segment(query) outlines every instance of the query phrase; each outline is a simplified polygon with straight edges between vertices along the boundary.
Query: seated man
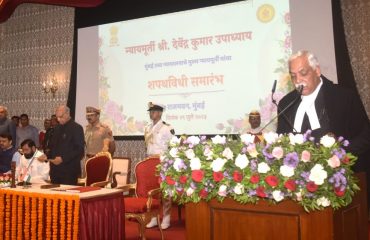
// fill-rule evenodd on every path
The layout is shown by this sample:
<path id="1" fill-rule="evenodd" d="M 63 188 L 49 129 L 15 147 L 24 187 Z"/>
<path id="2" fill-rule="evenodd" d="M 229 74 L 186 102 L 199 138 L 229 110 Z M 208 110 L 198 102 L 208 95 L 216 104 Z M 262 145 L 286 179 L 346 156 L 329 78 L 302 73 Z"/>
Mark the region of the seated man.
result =
<path id="1" fill-rule="evenodd" d="M 49 179 L 49 163 L 45 161 L 47 158 L 43 153 L 36 149 L 36 145 L 34 141 L 29 139 L 25 139 L 21 144 L 21 148 L 23 152 L 23 156 L 21 156 L 19 164 L 16 169 L 16 175 L 19 182 L 42 183 Z"/>
<path id="2" fill-rule="evenodd" d="M 4 133 L 5 134 L 0 134 L 0 173 L 5 173 L 10 171 L 11 169 L 11 164 L 15 151 L 16 153 L 16 149 L 12 144 L 12 137 L 10 134 Z"/>

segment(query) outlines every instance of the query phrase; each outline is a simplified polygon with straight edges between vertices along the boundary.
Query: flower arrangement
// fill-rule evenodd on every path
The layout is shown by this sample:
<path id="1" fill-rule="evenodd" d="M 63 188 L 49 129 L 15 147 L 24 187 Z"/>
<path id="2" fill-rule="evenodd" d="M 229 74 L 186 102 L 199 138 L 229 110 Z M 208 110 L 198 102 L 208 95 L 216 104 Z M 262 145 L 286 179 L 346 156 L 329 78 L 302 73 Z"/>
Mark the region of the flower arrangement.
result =
<path id="1" fill-rule="evenodd" d="M 350 204 L 355 192 L 359 190 L 351 167 L 357 158 L 343 149 L 350 143 L 341 137 L 337 139 L 327 135 L 321 138 L 319 143 L 315 142 L 309 131 L 304 134 L 279 135 L 272 132 L 264 134 L 264 143 L 254 143 L 255 136 L 247 134 L 235 137 L 217 136 L 207 140 L 205 136 L 173 137 L 170 142 L 168 151 L 161 156 L 161 163 L 158 167 L 160 184 L 165 197 L 169 197 L 181 203 L 207 201 L 214 199 L 221 201 L 226 197 L 232 198 L 240 203 L 257 203 L 261 198 L 276 203 L 286 199 L 290 199 L 302 205 L 306 211 L 319 210 L 329 206 L 335 209 Z"/>
<path id="2" fill-rule="evenodd" d="M 7 173 L 3 173 L 5 174 L 0 174 L 0 188 L 4 187 L 8 187 L 11 186 L 11 180 L 12 180 L 10 172 L 9 174 Z"/>

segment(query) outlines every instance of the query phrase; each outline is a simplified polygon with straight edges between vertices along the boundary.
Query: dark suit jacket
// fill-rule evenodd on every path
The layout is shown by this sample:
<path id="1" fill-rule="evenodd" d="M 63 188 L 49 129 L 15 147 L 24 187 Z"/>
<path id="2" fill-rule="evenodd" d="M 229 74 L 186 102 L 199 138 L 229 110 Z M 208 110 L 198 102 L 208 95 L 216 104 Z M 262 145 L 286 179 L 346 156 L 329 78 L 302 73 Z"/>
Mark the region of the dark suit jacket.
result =
<path id="1" fill-rule="evenodd" d="M 348 140 L 350 144 L 347 150 L 358 156 L 362 155 L 370 149 L 370 125 L 369 120 L 360 99 L 358 95 L 349 89 L 344 88 L 338 85 L 334 84 L 323 76 L 321 76 L 323 80 L 323 84 L 315 101 L 315 106 L 322 129 L 320 129 L 313 134 L 317 141 L 324 135 L 329 132 L 334 133 L 337 137 L 341 136 Z M 277 133 L 289 133 L 293 131 L 292 126 L 294 123 L 296 112 L 300 103 L 300 97 L 295 90 L 286 95 L 279 103 L 279 110 L 281 111 L 295 99 L 298 100 L 285 112 L 286 120 L 283 115 L 278 118 L 278 124 Z"/>
<path id="2" fill-rule="evenodd" d="M 62 125 L 58 125 L 55 129 L 53 135 L 51 139 L 51 149 L 49 157 L 53 159 L 58 156 L 62 157 L 63 162 L 58 165 L 50 164 L 50 174 L 52 181 L 54 177 L 62 177 L 66 175 L 77 179 L 77 178 L 81 171 L 81 167 L 80 162 L 83 156 L 84 152 L 84 135 L 82 126 L 78 124 L 72 120 L 69 120 L 66 124 Z"/>

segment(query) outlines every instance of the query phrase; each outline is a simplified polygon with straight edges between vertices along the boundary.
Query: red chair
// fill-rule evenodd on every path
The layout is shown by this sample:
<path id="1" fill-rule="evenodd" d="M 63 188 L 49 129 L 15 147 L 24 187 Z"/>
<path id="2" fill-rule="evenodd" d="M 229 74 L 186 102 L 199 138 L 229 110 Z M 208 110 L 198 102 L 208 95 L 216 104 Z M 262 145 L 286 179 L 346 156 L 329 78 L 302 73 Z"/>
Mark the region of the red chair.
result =
<path id="1" fill-rule="evenodd" d="M 160 162 L 160 158 L 156 156 L 154 157 L 150 157 L 138 163 L 135 168 L 136 183 L 135 190 L 135 197 L 128 197 L 124 198 L 125 208 L 125 215 L 128 220 L 135 221 L 139 223 L 140 236 L 142 240 L 146 240 L 145 234 L 146 224 L 150 221 L 152 217 L 157 217 L 158 226 L 161 234 L 161 239 L 163 240 L 163 233 L 160 224 L 161 197 L 161 193 L 160 186 L 158 180 L 158 176 L 156 176 L 156 167 Z"/>
<path id="2" fill-rule="evenodd" d="M 112 166 L 112 160 L 111 156 L 109 152 L 101 152 L 95 155 L 95 156 L 88 159 L 85 164 L 85 169 L 86 177 L 78 180 L 81 184 L 82 182 L 84 186 L 95 186 L 104 187 L 108 184 L 110 183 L 110 178 Z"/>

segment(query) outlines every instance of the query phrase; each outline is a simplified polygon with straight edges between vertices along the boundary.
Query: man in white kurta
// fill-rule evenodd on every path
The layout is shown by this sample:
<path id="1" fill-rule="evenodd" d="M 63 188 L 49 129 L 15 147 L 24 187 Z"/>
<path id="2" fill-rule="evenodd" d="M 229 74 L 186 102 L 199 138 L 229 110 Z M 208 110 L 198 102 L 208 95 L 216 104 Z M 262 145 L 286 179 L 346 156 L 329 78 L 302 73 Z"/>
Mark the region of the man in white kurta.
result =
<path id="1" fill-rule="evenodd" d="M 23 154 L 19 160 L 19 164 L 16 169 L 16 175 L 19 182 L 42 183 L 49 179 L 49 164 L 46 160 L 46 156 L 40 151 L 36 149 L 35 141 L 29 139 L 25 139 L 21 144 Z"/>
<path id="2" fill-rule="evenodd" d="M 163 105 L 158 104 L 154 104 L 150 102 L 148 110 L 150 114 L 151 123 L 145 127 L 145 131 L 144 134 L 147 151 L 147 156 L 160 155 L 168 149 L 168 145 L 170 140 L 174 134 L 174 130 L 170 125 L 165 122 L 161 120 L 162 113 L 164 109 Z M 167 229 L 170 225 L 171 201 L 168 199 L 163 199 L 163 219 L 161 225 L 161 229 Z M 150 228 L 158 225 L 156 217 L 153 217 L 146 227 Z"/>

